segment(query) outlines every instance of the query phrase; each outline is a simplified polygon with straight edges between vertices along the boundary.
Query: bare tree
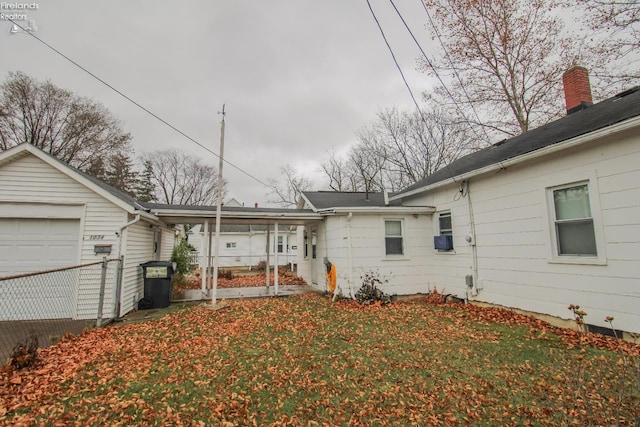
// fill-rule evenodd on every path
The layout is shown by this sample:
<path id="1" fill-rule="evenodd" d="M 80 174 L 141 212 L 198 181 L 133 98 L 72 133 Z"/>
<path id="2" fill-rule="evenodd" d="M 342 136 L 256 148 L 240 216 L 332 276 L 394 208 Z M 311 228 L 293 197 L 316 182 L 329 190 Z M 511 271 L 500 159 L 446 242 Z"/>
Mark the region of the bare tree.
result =
<path id="1" fill-rule="evenodd" d="M 453 103 L 459 105 L 471 103 L 475 108 L 475 113 L 466 119 L 506 136 L 518 134 L 556 118 L 563 113 L 560 77 L 569 64 L 561 48 L 568 46 L 562 32 L 562 22 L 549 12 L 558 5 L 554 0 L 428 0 L 427 5 L 434 11 L 438 29 L 433 32 L 442 42 L 444 51 L 440 57 L 429 63 L 424 62 L 421 68 L 428 73 L 437 73 L 452 82 Z M 474 116 L 482 113 L 483 117 L 478 121 Z"/>
<path id="2" fill-rule="evenodd" d="M 458 122 L 438 103 L 433 102 L 420 113 L 416 112 L 399 111 L 394 108 L 384 110 L 378 113 L 377 120 L 370 125 L 372 133 L 377 134 L 379 139 L 383 141 L 384 151 L 377 156 L 385 159 L 383 167 L 383 183 L 386 188 L 395 191 L 412 184 L 429 175 L 464 154 L 471 152 L 479 146 L 480 142 L 474 136 L 468 124 Z"/>
<path id="3" fill-rule="evenodd" d="M 384 188 L 393 192 L 409 186 L 461 156 L 478 148 L 480 143 L 467 123 L 459 122 L 441 106 L 434 102 L 420 113 L 416 112 L 399 111 L 395 108 L 387 109 L 378 113 L 376 119 L 357 132 L 358 143 L 351 148 L 346 156 L 340 157 L 330 151 L 328 159 L 322 163 L 322 169 L 329 179 L 329 187 L 336 191 L 380 191 Z"/>
<path id="4" fill-rule="evenodd" d="M 328 158 L 321 163 L 321 168 L 329 180 L 329 188 L 335 191 L 357 191 L 358 189 L 357 179 L 352 166 L 347 160 L 342 158 L 334 151 L 327 152 Z"/>
<path id="5" fill-rule="evenodd" d="M 217 189 L 217 171 L 215 167 L 203 164 L 199 159 L 176 149 L 170 149 L 143 154 L 140 158 L 145 166 L 145 172 L 149 177 L 155 188 L 154 200 L 161 203 L 180 205 L 212 205 L 216 203 Z M 224 184 L 222 197 L 226 193 Z"/>
<path id="6" fill-rule="evenodd" d="M 125 155 L 129 152 L 131 136 L 121 130 L 119 123 L 103 105 L 76 95 L 69 91 L 56 87 L 49 81 L 41 83 L 21 72 L 9 73 L 8 79 L 0 86 L 0 134 L 0 150 L 5 150 L 22 143 L 30 143 L 63 161 L 82 170 L 89 170 L 92 163 L 106 156 L 117 154 Z"/>
<path id="7" fill-rule="evenodd" d="M 589 32 L 584 38 L 592 42 L 587 44 L 587 48 L 581 60 L 584 65 L 589 67 L 593 78 L 601 80 L 600 86 L 606 87 L 610 93 L 612 87 L 616 91 L 631 87 L 640 76 L 638 48 L 640 44 L 640 2 L 636 1 L 614 0 L 577 0 L 577 5 L 583 7 L 583 19 Z"/>
<path id="8" fill-rule="evenodd" d="M 312 186 L 311 181 L 303 175 L 298 174 L 292 166 L 288 165 L 280 168 L 282 179 L 281 181 L 273 178 L 270 178 L 267 183 L 270 188 L 270 194 L 271 198 L 269 201 L 284 207 L 296 206 L 301 193 L 310 190 Z"/>
<path id="9" fill-rule="evenodd" d="M 349 151 L 348 158 L 348 162 L 352 165 L 352 169 L 355 173 L 353 178 L 360 190 L 366 193 L 380 191 L 384 188 L 383 175 L 384 165 L 387 157 L 386 148 L 379 135 L 375 133 L 372 129 L 364 128 L 358 132 L 359 142 Z"/>

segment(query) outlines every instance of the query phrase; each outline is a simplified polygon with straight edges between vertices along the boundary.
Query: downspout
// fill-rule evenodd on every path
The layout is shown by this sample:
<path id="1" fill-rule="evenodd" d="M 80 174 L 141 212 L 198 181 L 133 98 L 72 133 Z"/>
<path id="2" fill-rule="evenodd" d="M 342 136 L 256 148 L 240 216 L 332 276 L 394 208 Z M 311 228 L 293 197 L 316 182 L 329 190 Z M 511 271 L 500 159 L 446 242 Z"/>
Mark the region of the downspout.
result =
<path id="1" fill-rule="evenodd" d="M 123 274 L 123 270 L 124 266 L 122 254 L 122 237 L 124 230 L 141 220 L 141 215 L 137 214 L 135 218 L 122 226 L 116 233 L 118 237 L 118 258 L 120 261 L 120 263 L 118 275 L 118 279 L 116 283 L 115 297 L 116 309 L 116 316 L 120 318 L 121 304 L 122 286 Z"/>
<path id="2" fill-rule="evenodd" d="M 322 263 L 322 267 L 320 269 L 321 271 L 325 271 L 325 267 L 328 261 L 329 261 L 328 250 L 327 227 L 327 219 L 326 215 L 323 219 L 324 243 L 324 249 L 325 255 Z M 336 287 L 335 291 L 339 293 L 339 287 L 336 282 Z M 326 283 L 327 288 L 328 290 L 328 283 Z M 324 277 L 323 273 L 320 277 Z M 332 263 L 333 264 L 335 263 L 335 259 Z"/>
<path id="3" fill-rule="evenodd" d="M 349 294 L 350 298 L 354 299 L 353 288 L 353 273 L 352 250 L 351 227 L 351 219 L 353 215 L 350 211 L 347 217 L 347 241 L 348 255 L 349 281 L 348 285 L 349 289 Z"/>
<path id="4" fill-rule="evenodd" d="M 324 217 L 323 220 L 324 224 L 323 229 L 324 227 L 324 235 L 325 255 L 323 264 L 326 264 L 326 262 L 329 258 L 328 257 L 328 249 L 327 230 L 327 217 Z"/>
<path id="5" fill-rule="evenodd" d="M 470 190 L 470 185 L 469 181 L 464 181 L 463 184 L 466 190 L 466 195 L 468 203 L 470 230 L 467 240 L 471 246 L 472 254 L 472 275 L 473 281 L 471 289 L 467 288 L 467 300 L 469 295 L 469 291 L 471 291 L 471 297 L 474 297 L 478 295 L 478 263 L 476 239 L 475 224 L 473 208 Z"/>

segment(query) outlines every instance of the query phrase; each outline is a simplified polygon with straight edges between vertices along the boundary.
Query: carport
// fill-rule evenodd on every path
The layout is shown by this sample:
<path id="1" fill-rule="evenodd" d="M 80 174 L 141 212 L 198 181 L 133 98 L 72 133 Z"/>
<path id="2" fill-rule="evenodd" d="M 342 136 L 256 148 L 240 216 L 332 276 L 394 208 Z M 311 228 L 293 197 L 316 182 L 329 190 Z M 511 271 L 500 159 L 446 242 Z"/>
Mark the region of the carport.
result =
<path id="1" fill-rule="evenodd" d="M 267 225 L 267 242 L 269 242 L 269 235 L 273 230 L 275 242 L 278 240 L 279 226 L 305 226 L 321 222 L 323 218 L 320 214 L 308 209 L 304 209 L 229 207 L 222 206 L 220 217 L 220 224 L 231 225 Z M 207 243 L 211 240 L 211 236 L 214 231 L 217 219 L 216 206 L 205 206 L 175 205 L 144 203 L 149 212 L 168 224 L 202 224 Z M 211 248 L 205 244 L 203 256 L 206 261 L 202 268 L 202 292 L 206 294 L 208 290 L 207 284 L 210 276 L 211 264 Z M 265 287 L 270 288 L 269 251 L 267 251 L 267 266 L 265 274 Z M 279 292 L 278 274 L 274 274 L 274 288 L 276 296 Z M 278 251 L 274 251 L 274 265 L 278 267 Z"/>

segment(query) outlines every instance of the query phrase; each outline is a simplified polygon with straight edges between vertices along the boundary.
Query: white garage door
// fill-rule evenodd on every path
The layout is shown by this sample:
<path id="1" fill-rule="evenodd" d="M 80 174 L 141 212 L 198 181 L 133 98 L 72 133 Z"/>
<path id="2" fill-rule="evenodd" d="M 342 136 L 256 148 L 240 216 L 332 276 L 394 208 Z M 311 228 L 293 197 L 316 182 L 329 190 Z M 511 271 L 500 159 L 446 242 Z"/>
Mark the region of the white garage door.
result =
<path id="1" fill-rule="evenodd" d="M 0 218 L 0 277 L 78 265 L 78 253 L 80 221 L 76 219 L 28 219 Z M 0 281 L 0 320 L 44 319 L 73 317 L 75 302 L 75 292 L 77 279 L 74 273 L 55 273 L 5 281 Z"/>

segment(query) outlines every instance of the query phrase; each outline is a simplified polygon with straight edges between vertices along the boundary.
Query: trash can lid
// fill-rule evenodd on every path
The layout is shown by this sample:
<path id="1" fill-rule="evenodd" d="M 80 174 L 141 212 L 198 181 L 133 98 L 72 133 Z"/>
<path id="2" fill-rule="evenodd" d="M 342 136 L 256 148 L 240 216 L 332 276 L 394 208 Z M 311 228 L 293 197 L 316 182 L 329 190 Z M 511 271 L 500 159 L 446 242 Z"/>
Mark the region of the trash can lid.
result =
<path id="1" fill-rule="evenodd" d="M 150 261 L 140 264 L 141 267 L 162 266 L 161 267 L 167 266 L 173 268 L 173 263 L 170 261 Z"/>

